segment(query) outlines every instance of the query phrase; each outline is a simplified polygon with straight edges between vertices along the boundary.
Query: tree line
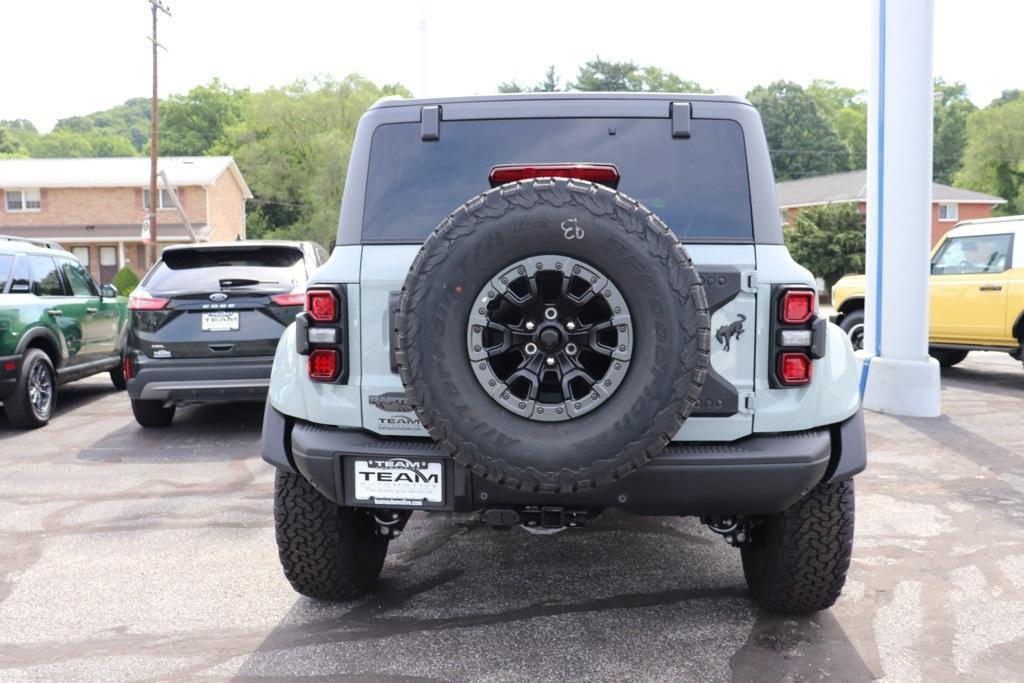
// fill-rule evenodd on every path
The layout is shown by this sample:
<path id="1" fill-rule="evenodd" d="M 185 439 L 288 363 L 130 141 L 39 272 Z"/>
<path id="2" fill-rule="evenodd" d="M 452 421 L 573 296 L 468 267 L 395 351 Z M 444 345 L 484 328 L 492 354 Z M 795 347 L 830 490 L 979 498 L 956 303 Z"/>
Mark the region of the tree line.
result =
<path id="1" fill-rule="evenodd" d="M 355 74 L 342 79 L 317 78 L 259 91 L 235 89 L 216 79 L 161 102 L 161 155 L 233 155 L 255 196 L 247 216 L 250 237 L 309 238 L 331 245 L 355 128 L 361 114 L 376 100 L 387 95 L 411 95 L 401 84 L 378 85 Z M 805 86 L 786 80 L 755 87 L 745 95 L 761 112 L 777 180 L 794 179 L 865 167 L 867 117 L 865 92 L 818 79 Z M 999 209 L 1006 213 L 1024 213 L 1024 98 L 1020 90 L 1009 90 L 981 110 L 968 99 L 966 85 L 936 80 L 934 136 L 934 180 L 1001 196 L 1009 202 Z M 108 110 L 60 120 L 51 132 L 42 134 L 27 120 L 0 121 L 0 157 L 71 157 L 148 155 L 150 107 L 148 98 L 135 98 Z M 655 66 L 605 60 L 598 57 L 581 65 L 572 79 L 562 79 L 552 65 L 535 84 L 499 83 L 498 92 L 611 91 L 712 92 L 706 86 Z"/>

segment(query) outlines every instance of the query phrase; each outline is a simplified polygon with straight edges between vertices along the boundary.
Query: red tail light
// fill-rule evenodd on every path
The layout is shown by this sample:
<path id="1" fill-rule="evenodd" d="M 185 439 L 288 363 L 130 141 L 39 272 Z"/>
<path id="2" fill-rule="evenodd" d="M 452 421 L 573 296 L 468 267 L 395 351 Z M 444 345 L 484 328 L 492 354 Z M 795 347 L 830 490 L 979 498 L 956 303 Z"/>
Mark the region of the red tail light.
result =
<path id="1" fill-rule="evenodd" d="M 169 303 L 169 299 L 156 297 L 152 297 L 143 292 L 137 290 L 130 295 L 127 308 L 130 310 L 160 310 L 166 307 Z"/>
<path id="2" fill-rule="evenodd" d="M 556 177 L 577 179 L 614 186 L 618 183 L 620 177 L 617 168 L 610 164 L 537 164 L 533 165 L 506 165 L 496 166 L 491 169 L 489 177 L 491 185 L 495 186 L 520 180 L 542 177 Z"/>
<path id="3" fill-rule="evenodd" d="M 804 353 L 787 353 L 780 354 L 778 374 L 782 383 L 789 386 L 805 385 L 810 383 L 811 379 L 813 366 L 810 357 Z"/>
<path id="4" fill-rule="evenodd" d="M 333 381 L 337 378 L 340 368 L 340 355 L 338 349 L 322 349 L 324 348 L 311 351 L 308 357 L 308 372 L 310 379 L 318 381 Z"/>
<path id="5" fill-rule="evenodd" d="M 133 375 L 132 356 L 126 355 L 123 360 L 122 368 L 124 377 L 126 380 L 130 380 Z"/>
<path id="6" fill-rule="evenodd" d="M 305 293 L 301 291 L 293 292 L 275 295 L 271 297 L 271 301 L 275 304 L 282 307 L 297 306 L 302 306 L 305 301 Z"/>
<path id="7" fill-rule="evenodd" d="M 779 309 L 781 321 L 787 324 L 803 324 L 810 320 L 814 313 L 816 293 L 812 290 L 791 289 L 784 292 Z"/>
<path id="8" fill-rule="evenodd" d="M 336 322 L 338 318 L 339 305 L 334 292 L 330 290 L 314 289 L 307 291 L 305 297 L 305 308 L 311 319 L 317 322 Z"/>

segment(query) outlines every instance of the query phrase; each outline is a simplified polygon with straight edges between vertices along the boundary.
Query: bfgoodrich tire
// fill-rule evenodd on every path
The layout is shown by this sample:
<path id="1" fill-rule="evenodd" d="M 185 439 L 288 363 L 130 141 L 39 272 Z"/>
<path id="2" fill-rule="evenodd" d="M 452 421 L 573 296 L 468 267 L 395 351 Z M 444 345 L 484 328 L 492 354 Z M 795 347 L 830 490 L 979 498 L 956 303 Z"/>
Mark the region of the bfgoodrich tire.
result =
<path id="1" fill-rule="evenodd" d="M 751 530 L 751 541 L 741 548 L 744 573 L 753 597 L 766 610 L 783 613 L 809 613 L 825 609 L 834 604 L 844 585 L 851 557 L 854 525 L 854 481 L 850 479 L 835 484 L 819 485 L 789 509 L 756 522 Z"/>
<path id="2" fill-rule="evenodd" d="M 686 251 L 666 225 L 643 205 L 606 187 L 583 181 L 545 178 L 501 185 L 458 208 L 424 243 L 404 283 L 397 318 L 397 362 L 404 386 L 422 424 L 439 444 L 478 476 L 514 489 L 551 492 L 586 491 L 627 475 L 659 453 L 689 415 L 700 393 L 708 364 L 709 320 L 704 289 Z M 621 376 L 604 375 L 579 399 L 561 378 L 562 403 L 533 402 L 537 384 L 521 402 L 509 399 L 501 383 L 490 392 L 486 363 L 473 339 L 478 327 L 490 328 L 492 307 L 506 305 L 502 276 L 528 278 L 527 296 L 536 296 L 533 312 L 512 325 L 516 339 L 558 325 L 563 339 L 584 320 L 556 310 L 537 293 L 542 277 L 562 282 L 562 295 L 581 276 L 594 291 L 578 294 L 595 305 L 611 302 L 607 314 L 629 320 L 621 325 L 613 320 L 613 332 L 629 335 L 611 346 L 621 352 Z M 584 356 L 569 344 L 540 359 L 549 362 L 559 353 L 558 368 Z M 538 362 L 538 379 L 548 371 Z M 527 349 L 520 363 L 530 364 Z"/>
<path id="3" fill-rule="evenodd" d="M 929 350 L 929 354 L 938 361 L 941 367 L 952 367 L 965 360 L 968 354 L 967 350 L 945 349 L 939 349 L 933 348 Z"/>
<path id="4" fill-rule="evenodd" d="M 338 506 L 323 496 L 301 475 L 278 470 L 275 481 L 275 527 L 280 560 L 286 577 L 295 591 L 312 598 L 330 601 L 341 600 L 363 592 L 375 582 L 381 571 L 388 546 L 388 539 L 375 534 L 375 522 L 365 510 Z"/>

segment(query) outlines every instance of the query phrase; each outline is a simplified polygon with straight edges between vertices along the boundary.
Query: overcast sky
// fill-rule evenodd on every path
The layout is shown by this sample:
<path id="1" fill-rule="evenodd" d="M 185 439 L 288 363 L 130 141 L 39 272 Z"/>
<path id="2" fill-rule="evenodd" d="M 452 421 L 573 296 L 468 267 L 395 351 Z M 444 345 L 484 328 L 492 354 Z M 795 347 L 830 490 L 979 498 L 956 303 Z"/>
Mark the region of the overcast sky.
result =
<path id="1" fill-rule="evenodd" d="M 417 94 L 452 95 L 494 92 L 497 83 L 513 79 L 528 84 L 539 81 L 547 64 L 554 64 L 562 78 L 575 76 L 576 66 L 594 56 L 659 66 L 721 92 L 743 94 L 752 86 L 782 78 L 804 83 L 820 77 L 863 89 L 868 81 L 869 0 L 723 0 L 543 1 L 404 0 L 349 2 L 320 0 L 166 0 L 174 16 L 161 18 L 160 40 L 169 50 L 161 53 L 160 96 L 183 92 L 216 76 L 232 86 L 259 89 L 322 73 L 340 77 L 355 71 L 377 82 L 401 82 Z M 0 119 L 27 118 L 46 131 L 60 118 L 100 110 L 150 92 L 149 9 L 148 0 L 33 0 L 2 3 L 0 50 L 4 86 L 0 92 Z M 1024 3 L 1013 0 L 936 0 L 935 75 L 965 82 L 975 103 L 984 106 L 1006 88 L 1024 87 L 1019 31 L 1024 24 Z M 426 17 L 425 51 L 421 42 L 421 21 Z M 425 85 L 420 55 L 426 54 Z"/>

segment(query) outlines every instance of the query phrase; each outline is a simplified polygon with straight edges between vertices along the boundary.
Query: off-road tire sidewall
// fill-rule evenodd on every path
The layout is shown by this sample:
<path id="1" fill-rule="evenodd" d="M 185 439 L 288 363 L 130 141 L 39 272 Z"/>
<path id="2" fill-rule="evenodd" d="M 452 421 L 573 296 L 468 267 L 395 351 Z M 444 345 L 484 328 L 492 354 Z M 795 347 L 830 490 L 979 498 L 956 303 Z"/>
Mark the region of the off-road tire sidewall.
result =
<path id="1" fill-rule="evenodd" d="M 844 586 L 852 554 L 855 511 L 853 479 L 819 485 L 787 510 L 761 520 L 752 531 L 752 540 L 741 549 L 744 574 L 753 597 L 764 608 L 772 612 L 802 614 L 827 609 L 836 602 Z"/>
<path id="2" fill-rule="evenodd" d="M 628 474 L 659 452 L 681 425 L 698 399 L 708 363 L 709 321 L 704 290 L 686 252 L 661 220 L 636 202 L 607 188 L 574 181 L 536 180 L 502 186 L 464 205 L 445 221 L 426 242 L 409 272 L 399 305 L 397 358 L 404 385 L 422 423 L 445 449 L 477 475 L 516 489 L 564 492 L 591 489 Z M 467 322 L 477 294 L 493 276 L 519 260 L 547 253 L 583 261 L 606 275 L 625 297 L 635 333 L 629 370 L 617 390 L 593 411 L 574 419 L 554 423 L 529 420 L 511 413 L 486 394 L 473 372 L 467 354 Z M 584 232 L 583 239 L 565 237 L 561 222 L 575 218 Z"/>
<path id="3" fill-rule="evenodd" d="M 371 587 L 381 572 L 389 543 L 387 538 L 374 534 L 372 521 L 365 510 L 340 507 L 322 495 L 299 474 L 278 470 L 276 474 L 274 506 L 275 532 L 281 565 L 287 580 L 297 592 L 315 599 L 333 601 L 342 600 L 359 594 Z"/>

